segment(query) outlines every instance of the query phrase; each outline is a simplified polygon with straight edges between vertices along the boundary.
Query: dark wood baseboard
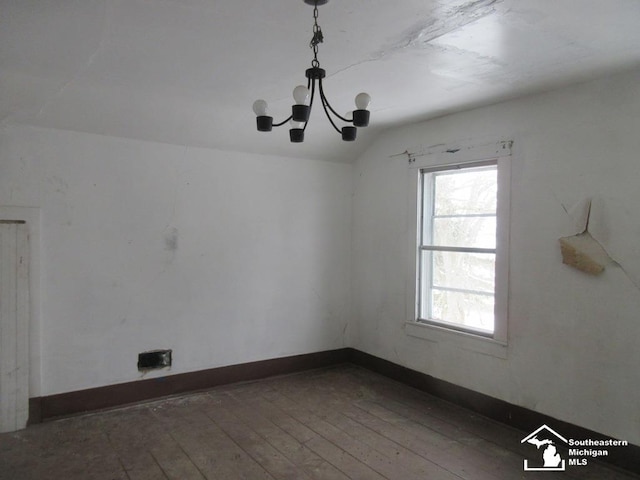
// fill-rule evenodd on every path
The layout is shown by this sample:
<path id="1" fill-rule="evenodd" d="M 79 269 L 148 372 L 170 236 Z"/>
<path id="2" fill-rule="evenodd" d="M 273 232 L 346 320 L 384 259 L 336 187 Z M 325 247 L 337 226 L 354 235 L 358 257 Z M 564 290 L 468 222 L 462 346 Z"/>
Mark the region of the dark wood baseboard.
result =
<path id="1" fill-rule="evenodd" d="M 610 437 L 554 418 L 486 395 L 433 377 L 429 375 L 409 369 L 372 355 L 351 348 L 349 355 L 350 362 L 430 394 L 438 397 L 492 419 L 526 432 L 531 432 L 545 424 L 558 431 L 568 438 L 581 439 L 608 440 Z M 640 474 L 640 446 L 630 445 L 626 447 L 609 449 L 609 456 L 598 459 L 626 470 Z"/>
<path id="2" fill-rule="evenodd" d="M 29 425 L 52 419 L 90 411 L 105 409 L 168 396 L 212 388 L 221 385 L 259 379 L 268 377 L 335 365 L 348 362 L 349 349 L 341 349 L 265 360 L 161 377 L 106 386 L 29 399 Z"/>
<path id="3" fill-rule="evenodd" d="M 334 350 L 259 361 L 101 387 L 30 399 L 29 406 L 29 425 L 69 415 L 115 407 L 168 396 L 212 388 L 216 386 L 259 379 L 346 363 L 352 363 L 463 407 L 482 415 L 529 433 L 545 423 L 571 439 L 606 439 L 610 437 L 486 395 L 433 377 L 352 348 Z M 630 445 L 624 448 L 610 449 L 609 457 L 603 457 L 603 461 L 632 472 L 640 473 L 640 446 Z"/>

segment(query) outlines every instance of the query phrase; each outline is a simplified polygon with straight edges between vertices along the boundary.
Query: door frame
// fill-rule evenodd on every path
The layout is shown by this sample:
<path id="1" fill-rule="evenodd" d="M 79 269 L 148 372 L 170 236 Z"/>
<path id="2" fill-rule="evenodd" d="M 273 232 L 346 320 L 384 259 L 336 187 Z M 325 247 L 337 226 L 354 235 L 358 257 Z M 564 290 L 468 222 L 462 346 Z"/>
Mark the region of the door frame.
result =
<path id="1" fill-rule="evenodd" d="M 29 255 L 29 319 L 28 323 L 29 353 L 29 398 L 41 396 L 41 377 L 42 371 L 41 348 L 42 331 L 41 316 L 40 274 L 41 270 L 40 256 L 41 246 L 41 209 L 37 207 L 5 206 L 0 206 L 0 220 L 24 222 L 27 227 Z"/>

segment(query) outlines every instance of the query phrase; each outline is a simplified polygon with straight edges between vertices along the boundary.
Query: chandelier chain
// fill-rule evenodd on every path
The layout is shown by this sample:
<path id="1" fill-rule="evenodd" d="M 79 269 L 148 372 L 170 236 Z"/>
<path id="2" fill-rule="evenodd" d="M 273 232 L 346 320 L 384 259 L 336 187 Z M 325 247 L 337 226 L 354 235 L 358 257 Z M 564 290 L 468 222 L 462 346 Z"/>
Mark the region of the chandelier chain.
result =
<path id="1" fill-rule="evenodd" d="M 321 29 L 318 23 L 318 8 L 317 3 L 314 6 L 313 16 L 314 20 L 313 32 L 313 36 L 310 42 L 310 46 L 313 50 L 314 54 L 314 58 L 311 63 L 313 67 L 319 67 L 319 62 L 317 58 L 318 50 L 318 44 L 323 42 L 323 34 Z"/>

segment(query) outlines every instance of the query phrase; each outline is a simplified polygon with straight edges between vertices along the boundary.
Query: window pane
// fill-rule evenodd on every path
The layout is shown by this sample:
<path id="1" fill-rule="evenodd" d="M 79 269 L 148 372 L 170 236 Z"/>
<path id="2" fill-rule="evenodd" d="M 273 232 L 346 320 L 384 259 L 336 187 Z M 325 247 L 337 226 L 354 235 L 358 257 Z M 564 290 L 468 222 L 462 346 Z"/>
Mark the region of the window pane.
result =
<path id="1" fill-rule="evenodd" d="M 486 248 L 496 248 L 496 216 L 490 216 L 488 217 L 457 217 L 433 218 L 433 234 L 432 245 L 443 246 Z"/>
<path id="2" fill-rule="evenodd" d="M 432 292 L 432 303 L 431 307 L 433 320 L 438 320 L 460 326 L 488 332 L 493 332 L 494 326 L 494 297 L 490 296 L 450 291 L 443 291 L 435 289 Z"/>
<path id="3" fill-rule="evenodd" d="M 440 172 L 434 174 L 434 211 L 436 216 L 442 215 L 479 214 L 488 213 L 495 214 L 497 198 L 497 170 L 495 166 Z"/>
<path id="4" fill-rule="evenodd" d="M 420 318 L 427 319 L 430 315 L 430 294 L 432 282 L 431 281 L 431 265 L 433 252 L 429 251 L 420 251 L 420 284 L 419 315 Z"/>
<path id="5" fill-rule="evenodd" d="M 431 252 L 424 252 L 431 255 L 433 264 L 432 269 L 432 286 L 469 290 L 491 294 L 494 294 L 495 270 L 495 254 L 462 253 L 454 252 Z"/>
<path id="6" fill-rule="evenodd" d="M 496 249 L 497 165 L 472 167 L 461 165 L 458 170 L 426 171 L 422 174 L 421 241 L 423 246 L 477 249 Z M 479 332 L 492 333 L 494 328 L 495 278 L 495 253 L 480 253 L 420 250 L 419 266 L 420 274 L 419 305 L 419 318 L 447 325 Z"/>

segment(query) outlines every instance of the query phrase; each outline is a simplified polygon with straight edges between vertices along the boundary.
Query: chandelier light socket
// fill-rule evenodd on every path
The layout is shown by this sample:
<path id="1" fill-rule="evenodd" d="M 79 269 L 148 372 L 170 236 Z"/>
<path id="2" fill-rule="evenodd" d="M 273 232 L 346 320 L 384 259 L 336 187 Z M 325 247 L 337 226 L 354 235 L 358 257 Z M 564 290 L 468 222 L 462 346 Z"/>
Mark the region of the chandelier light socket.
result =
<path id="1" fill-rule="evenodd" d="M 289 130 L 290 136 L 290 141 L 293 143 L 302 143 L 304 140 L 304 129 L 300 128 L 292 128 Z"/>
<path id="2" fill-rule="evenodd" d="M 353 122 L 354 126 L 359 127 L 364 127 L 368 126 L 370 117 L 370 111 L 363 109 L 358 109 L 353 111 Z"/>
<path id="3" fill-rule="evenodd" d="M 257 129 L 259 131 L 265 132 L 269 132 L 272 131 L 273 117 L 264 115 L 260 115 L 256 117 Z"/>
<path id="4" fill-rule="evenodd" d="M 309 118 L 310 110 L 310 106 L 302 104 L 297 104 L 292 106 L 292 120 L 299 122 L 307 122 Z"/>
<path id="5" fill-rule="evenodd" d="M 342 127 L 342 140 L 347 141 L 353 141 L 356 139 L 357 129 L 356 127 L 350 126 L 344 126 L 346 127 Z"/>

